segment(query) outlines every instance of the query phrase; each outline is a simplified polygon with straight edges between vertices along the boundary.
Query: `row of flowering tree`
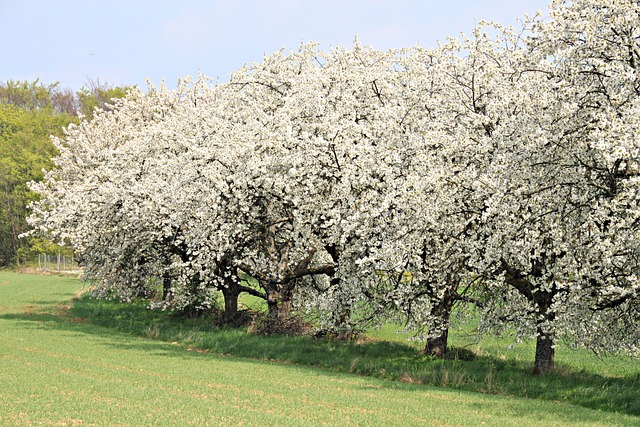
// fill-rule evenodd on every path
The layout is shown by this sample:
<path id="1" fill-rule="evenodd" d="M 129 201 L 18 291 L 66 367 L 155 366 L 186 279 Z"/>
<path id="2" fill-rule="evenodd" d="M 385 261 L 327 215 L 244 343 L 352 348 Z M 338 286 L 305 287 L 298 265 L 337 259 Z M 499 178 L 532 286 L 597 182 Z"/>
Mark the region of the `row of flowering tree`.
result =
<path id="1" fill-rule="evenodd" d="M 481 318 L 479 332 L 509 329 L 537 339 L 534 373 L 544 373 L 554 368 L 554 345 L 560 338 L 594 350 L 639 352 L 640 333 L 640 207 L 639 156 L 640 138 L 640 5 L 632 0 L 553 1 L 549 19 L 526 19 L 520 32 L 494 24 L 476 28 L 470 36 L 428 49 L 418 47 L 381 52 L 360 45 L 323 51 L 311 43 L 287 54 L 281 51 L 233 73 L 228 83 L 216 84 L 204 77 L 181 82 L 176 90 L 150 86 L 146 92 L 135 89 L 89 121 L 68 128 L 64 139 L 54 139 L 59 152 L 54 170 L 32 188 L 42 195 L 29 220 L 35 232 L 72 243 L 87 265 L 87 276 L 97 279 L 96 294 L 126 299 L 147 294 L 151 283 L 162 283 L 163 298 L 158 307 L 192 311 L 209 310 L 220 291 L 224 297 L 224 319 L 233 319 L 238 309 L 238 296 L 245 291 L 266 301 L 271 322 L 287 321 L 294 310 L 313 313 L 319 328 L 346 335 L 366 325 L 395 319 L 426 340 L 425 353 L 444 357 L 452 312 L 473 308 Z M 241 274 L 252 276 L 259 286 L 248 286 Z"/>

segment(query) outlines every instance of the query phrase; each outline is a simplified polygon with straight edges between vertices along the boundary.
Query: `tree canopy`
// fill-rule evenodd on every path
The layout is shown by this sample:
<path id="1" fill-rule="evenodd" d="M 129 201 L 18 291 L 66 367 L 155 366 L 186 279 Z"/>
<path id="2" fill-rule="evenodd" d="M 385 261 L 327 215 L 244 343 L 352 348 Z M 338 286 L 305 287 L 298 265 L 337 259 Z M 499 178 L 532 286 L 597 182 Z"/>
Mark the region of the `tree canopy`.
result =
<path id="1" fill-rule="evenodd" d="M 78 121 L 77 115 L 81 113 L 90 118 L 95 108 L 102 108 L 111 101 L 107 97 L 116 98 L 124 95 L 126 88 L 114 87 L 103 84 L 90 82 L 88 88 L 84 88 L 77 95 L 68 89 L 61 89 L 58 83 L 46 85 L 39 82 L 11 81 L 0 83 L 0 266 L 6 266 L 19 260 L 20 253 L 27 254 L 32 250 L 42 249 L 40 240 L 20 240 L 18 236 L 27 231 L 26 217 L 27 213 L 26 206 L 38 196 L 27 188 L 29 182 L 42 180 L 44 176 L 43 170 L 53 168 L 52 158 L 58 154 L 50 139 L 51 135 L 61 136 L 64 128 L 70 124 Z"/>
<path id="2" fill-rule="evenodd" d="M 479 332 L 513 329 L 521 336 L 537 338 L 534 372 L 541 374 L 554 369 L 554 344 L 559 338 L 599 351 L 640 352 L 639 250 L 638 166 L 640 4 L 623 0 L 553 1 L 551 17 L 525 20 L 521 31 L 485 23 L 466 36 L 429 49 L 418 47 L 382 52 L 360 45 L 323 51 L 315 44 L 304 44 L 297 51 L 275 53 L 234 73 L 228 83 L 214 84 L 204 76 L 180 82 L 177 90 L 150 86 L 146 92 L 136 89 L 53 140 L 59 153 L 44 181 L 31 186 L 42 198 L 31 204 L 34 233 L 73 243 L 87 263 L 87 275 L 97 279 L 97 294 L 127 299 L 146 294 L 158 283 L 163 283 L 163 298 L 157 307 L 195 311 L 212 308 L 218 291 L 223 291 L 227 318 L 234 317 L 239 293 L 249 292 L 266 300 L 272 325 L 289 320 L 292 310 L 313 314 L 322 330 L 348 335 L 367 326 L 395 318 L 426 340 L 425 353 L 444 356 L 453 307 L 476 310 L 481 318 Z M 250 274 L 259 285 L 249 288 L 240 277 Z"/>

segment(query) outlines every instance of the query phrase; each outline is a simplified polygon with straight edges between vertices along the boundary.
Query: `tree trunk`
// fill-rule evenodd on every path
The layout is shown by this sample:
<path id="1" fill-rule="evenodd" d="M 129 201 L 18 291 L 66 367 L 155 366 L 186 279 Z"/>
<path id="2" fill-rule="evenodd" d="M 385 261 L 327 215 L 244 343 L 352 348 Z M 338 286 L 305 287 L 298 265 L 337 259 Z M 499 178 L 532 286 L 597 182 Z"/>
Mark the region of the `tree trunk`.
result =
<path id="1" fill-rule="evenodd" d="M 171 278 L 166 272 L 163 276 L 163 287 L 162 300 L 165 301 L 168 299 L 171 289 L 172 282 Z"/>
<path id="2" fill-rule="evenodd" d="M 428 337 L 423 353 L 426 355 L 433 356 L 440 358 L 445 358 L 447 351 L 449 326 L 452 304 L 452 303 L 447 302 L 440 306 L 433 313 L 440 319 L 440 334 L 434 337 Z"/>
<path id="3" fill-rule="evenodd" d="M 346 305 L 342 309 L 336 323 L 336 330 L 338 331 L 335 338 L 339 340 L 352 340 L 354 336 L 353 331 L 349 323 L 351 312 L 350 306 Z"/>
<path id="4" fill-rule="evenodd" d="M 424 353 L 425 355 L 434 356 L 440 358 L 445 358 L 447 350 L 448 334 L 448 324 L 447 328 L 442 331 L 441 335 L 434 337 L 428 338 L 425 346 Z"/>
<path id="5" fill-rule="evenodd" d="M 426 355 L 442 358 L 446 357 L 448 342 L 448 336 L 451 314 L 457 295 L 457 283 L 447 290 L 440 301 L 433 307 L 432 315 L 437 319 L 435 327 L 438 327 L 440 334 L 436 336 L 428 338 L 423 353 Z"/>
<path id="6" fill-rule="evenodd" d="M 534 367 L 533 374 L 536 375 L 543 375 L 554 370 L 555 366 L 554 334 L 551 332 L 545 332 L 539 329 L 536 344 Z"/>
<path id="7" fill-rule="evenodd" d="M 240 292 L 238 286 L 234 283 L 228 283 L 227 286 L 222 287 L 222 292 L 224 299 L 224 312 L 221 320 L 225 323 L 231 322 L 237 317 L 238 313 L 238 299 Z"/>
<path id="8" fill-rule="evenodd" d="M 269 292 L 267 296 L 267 302 L 269 317 L 275 321 L 286 320 L 290 317 L 291 309 L 291 303 L 290 299 L 283 295 L 279 292 L 273 291 L 275 292 Z"/>

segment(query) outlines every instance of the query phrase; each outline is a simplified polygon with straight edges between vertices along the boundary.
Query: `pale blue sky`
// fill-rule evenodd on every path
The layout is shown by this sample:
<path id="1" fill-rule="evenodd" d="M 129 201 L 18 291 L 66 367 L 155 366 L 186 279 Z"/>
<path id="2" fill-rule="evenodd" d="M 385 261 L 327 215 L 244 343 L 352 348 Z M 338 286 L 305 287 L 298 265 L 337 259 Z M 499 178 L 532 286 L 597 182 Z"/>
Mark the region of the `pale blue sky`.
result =
<path id="1" fill-rule="evenodd" d="M 186 0 L 0 0 L 0 37 L 3 47 L 0 57 L 0 80 L 39 80 L 44 83 L 60 82 L 61 86 L 77 90 L 90 79 L 117 85 L 143 84 L 146 76 L 156 85 L 164 79 L 172 88 L 179 77 L 201 73 L 226 81 L 231 72 L 247 62 L 260 61 L 264 53 L 271 53 L 283 47 L 288 50 L 297 48 L 301 42 L 318 41 L 322 47 L 351 44 L 357 32 L 361 43 L 380 49 L 412 46 L 418 43 L 425 47 L 435 46 L 436 41 L 470 31 L 478 21 L 492 19 L 505 24 L 517 24 L 516 18 L 539 11 L 547 16 L 549 0 L 282 0 L 259 1 L 255 0 L 224 1 Z"/>

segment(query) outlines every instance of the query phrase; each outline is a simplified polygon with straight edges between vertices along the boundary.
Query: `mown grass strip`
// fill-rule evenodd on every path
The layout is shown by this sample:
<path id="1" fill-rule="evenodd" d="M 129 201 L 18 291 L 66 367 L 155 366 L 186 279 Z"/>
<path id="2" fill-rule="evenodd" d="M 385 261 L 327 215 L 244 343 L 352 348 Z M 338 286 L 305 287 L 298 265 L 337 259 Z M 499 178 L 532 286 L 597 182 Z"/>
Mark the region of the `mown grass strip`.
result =
<path id="1" fill-rule="evenodd" d="M 259 358 L 293 361 L 303 358 L 316 358 L 317 366 L 327 360 L 319 355 L 301 355 L 309 347 L 297 348 L 305 339 L 255 337 L 237 330 L 209 330 L 205 321 L 178 320 L 165 313 L 149 312 L 142 307 L 80 299 L 69 312 L 66 308 L 70 298 L 80 290 L 80 283 L 61 278 L 20 276 L 0 272 L 0 282 L 7 281 L 0 289 L 0 298 L 5 303 L 0 311 L 0 425 L 370 425 L 637 425 L 638 417 L 577 407 L 569 404 L 476 393 L 361 377 L 338 372 L 353 364 L 353 360 L 322 369 L 195 351 L 196 344 L 209 340 L 228 354 L 248 353 L 251 344 L 262 343 L 255 351 Z M 310 342 L 332 353 L 330 360 L 340 360 L 346 352 L 367 349 L 354 344 Z M 377 348 L 382 353 L 412 348 L 391 343 Z M 170 342 L 151 340 L 139 335 L 165 339 Z"/>
<path id="2" fill-rule="evenodd" d="M 121 304 L 111 301 L 98 301 L 84 297 L 73 304 L 72 312 L 92 323 L 134 335 L 171 342 L 213 353 L 317 367 L 336 372 L 345 372 L 385 379 L 487 393 L 567 402 L 589 408 L 640 416 L 640 365 L 638 361 L 622 357 L 599 358 L 585 351 L 574 351 L 564 348 L 559 351 L 557 372 L 543 377 L 532 377 L 531 370 L 533 350 L 531 342 L 513 346 L 505 340 L 488 339 L 478 345 L 463 334 L 454 335 L 452 342 L 458 346 L 469 345 L 479 355 L 473 360 L 439 360 L 423 356 L 415 345 L 397 341 L 405 338 L 386 330 L 377 333 L 379 339 L 357 343 L 314 339 L 310 337 L 258 336 L 246 333 L 245 328 L 213 328 L 207 319 L 183 319 L 167 313 L 147 310 L 144 303 L 134 304 Z"/>

